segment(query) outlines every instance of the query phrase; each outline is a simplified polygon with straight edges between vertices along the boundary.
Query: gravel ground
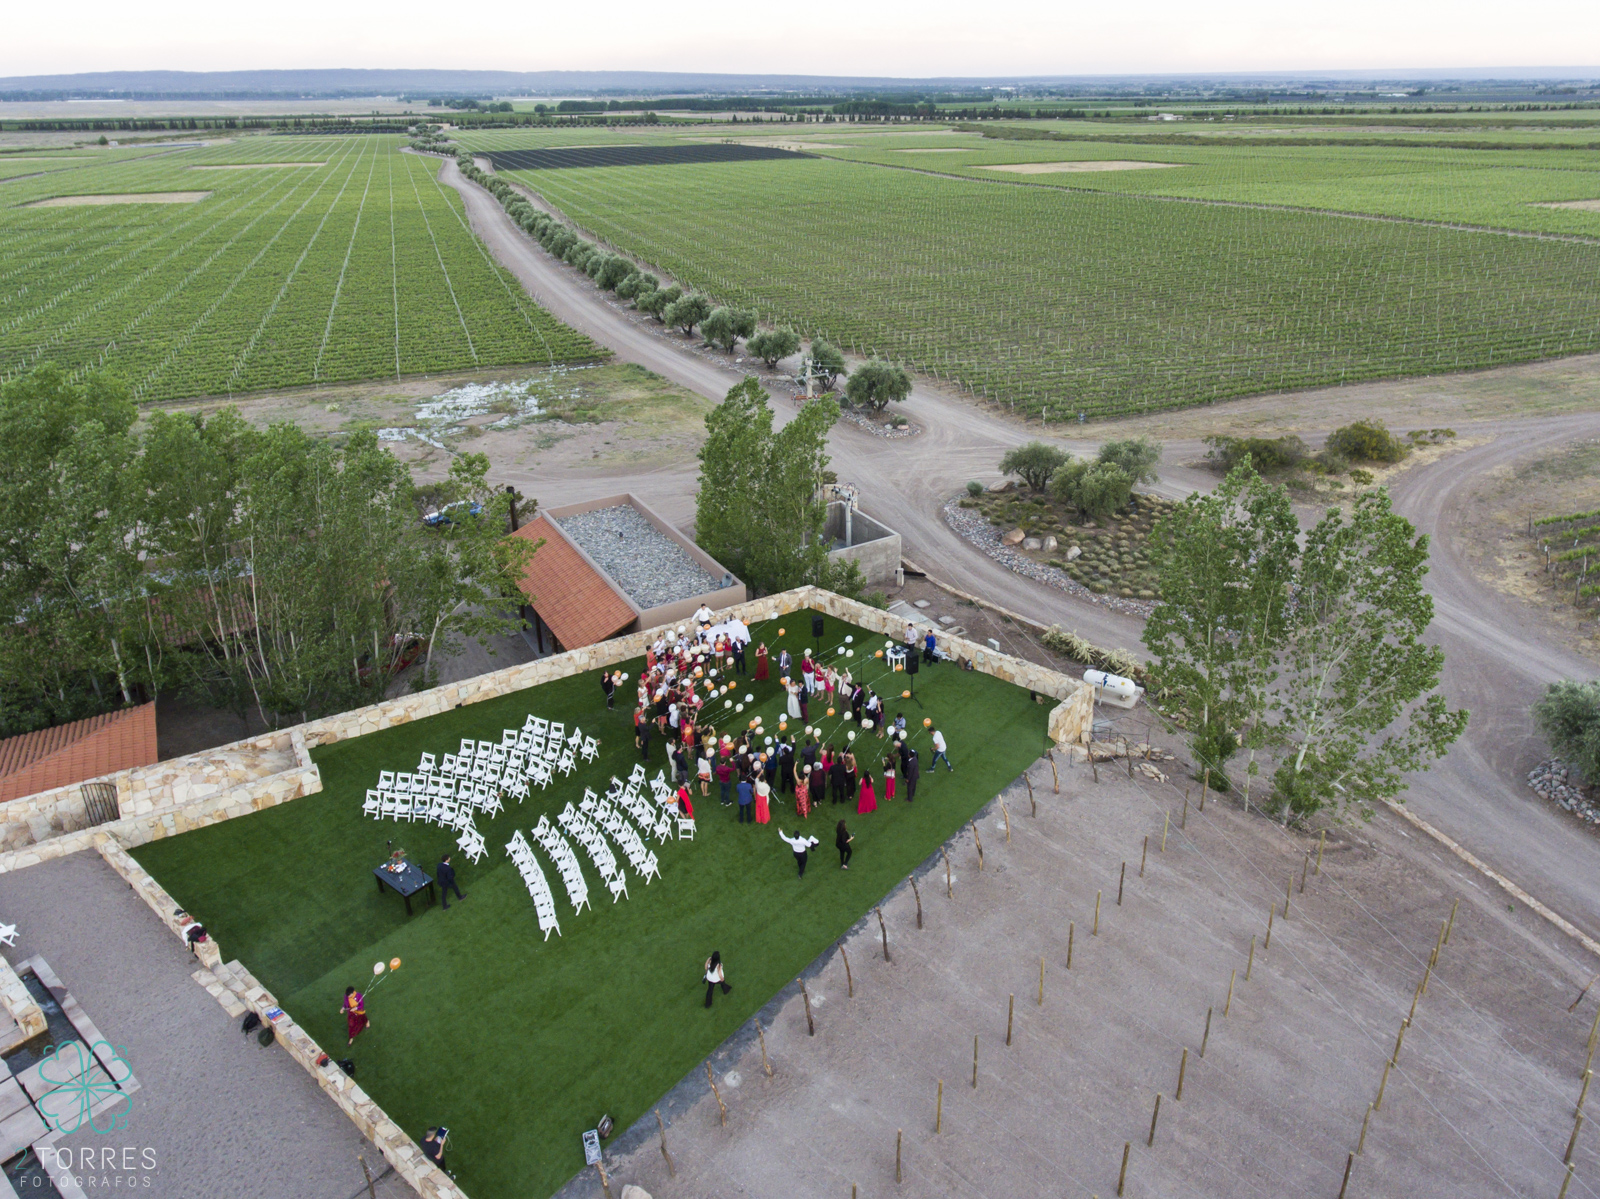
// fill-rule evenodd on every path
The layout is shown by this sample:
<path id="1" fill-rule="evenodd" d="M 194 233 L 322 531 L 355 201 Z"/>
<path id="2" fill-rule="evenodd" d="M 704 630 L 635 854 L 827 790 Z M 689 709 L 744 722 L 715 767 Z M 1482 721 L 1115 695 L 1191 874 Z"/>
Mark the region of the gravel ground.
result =
<path id="1" fill-rule="evenodd" d="M 684 549 L 660 531 L 632 506 L 620 505 L 560 519 L 559 524 L 588 555 L 605 570 L 641 608 L 651 608 L 715 590 L 720 582 L 691 559 Z"/>
<path id="2" fill-rule="evenodd" d="M 946 523 L 961 537 L 990 557 L 1017 574 L 1038 581 L 1074 596 L 1121 613 L 1147 618 L 1157 605 L 1151 602 L 1095 593 L 1058 569 L 1035 561 L 1001 544 L 1000 535 L 987 519 L 973 510 L 960 508 L 958 495 L 944 505 L 943 514 Z"/>

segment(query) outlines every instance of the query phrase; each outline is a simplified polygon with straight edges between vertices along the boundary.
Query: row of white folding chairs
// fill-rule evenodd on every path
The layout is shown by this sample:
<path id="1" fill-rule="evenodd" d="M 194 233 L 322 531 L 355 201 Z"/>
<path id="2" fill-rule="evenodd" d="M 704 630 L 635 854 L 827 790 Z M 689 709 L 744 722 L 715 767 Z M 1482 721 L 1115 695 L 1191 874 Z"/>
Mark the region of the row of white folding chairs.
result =
<path id="1" fill-rule="evenodd" d="M 634 785 L 624 786 L 620 780 L 613 777 L 606 798 L 614 802 L 627 811 L 645 834 L 654 835 L 660 843 L 672 838 L 673 832 L 670 818 L 664 809 L 655 807 L 643 798 Z"/>
<path id="2" fill-rule="evenodd" d="M 596 806 L 598 818 L 605 829 L 620 846 L 634 871 L 643 877 L 647 885 L 653 877 L 660 877 L 659 864 L 655 855 L 645 847 L 639 833 L 612 804 L 600 800 Z"/>
<path id="3" fill-rule="evenodd" d="M 550 823 L 547 815 L 542 815 L 533 830 L 534 837 L 555 863 L 562 877 L 569 901 L 576 912 L 590 905 L 586 882 L 575 853 L 564 837 Z"/>
<path id="4" fill-rule="evenodd" d="M 546 941 L 551 931 L 561 935 L 556 915 L 554 898 L 543 872 L 522 833 L 518 829 L 506 847 L 518 869 L 534 901 L 538 923 Z"/>
<path id="5" fill-rule="evenodd" d="M 627 896 L 626 877 L 616 861 L 615 856 L 598 827 L 576 810 L 570 801 L 558 816 L 558 823 L 582 844 L 613 896 L 614 904 L 618 898 Z"/>
<path id="6" fill-rule="evenodd" d="M 485 842 L 473 823 L 469 814 L 465 823 L 458 828 L 457 845 L 475 866 L 487 852 Z"/>

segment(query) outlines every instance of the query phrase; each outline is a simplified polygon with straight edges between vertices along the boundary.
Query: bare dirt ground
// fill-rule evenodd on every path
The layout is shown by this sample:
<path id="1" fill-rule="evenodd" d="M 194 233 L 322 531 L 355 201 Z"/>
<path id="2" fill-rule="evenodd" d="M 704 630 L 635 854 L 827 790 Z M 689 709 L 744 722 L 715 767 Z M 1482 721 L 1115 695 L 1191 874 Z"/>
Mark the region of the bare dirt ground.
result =
<path id="1" fill-rule="evenodd" d="M 32 202 L 22 207 L 100 206 L 130 204 L 177 204 L 196 203 L 210 196 L 211 191 L 186 191 L 115 194 L 90 194 L 57 196 Z"/>
<path id="2" fill-rule="evenodd" d="M 1081 160 L 1077 161 L 1059 161 L 995 165 L 985 166 L 981 169 L 1022 174 L 1036 174 L 1092 172 L 1172 168 L 1184 165 L 1137 160 Z"/>
<path id="3" fill-rule="evenodd" d="M 960 1195 L 1113 1196 L 1127 1144 L 1126 1196 L 1334 1196 L 1442 927 L 1460 901 L 1451 936 L 1416 1010 L 1351 1173 L 1350 1196 L 1554 1196 L 1559 1189 L 1597 993 L 1568 1013 L 1591 968 L 1566 940 L 1388 814 L 1363 827 L 1330 829 L 1320 872 L 1298 881 L 1317 840 L 1244 813 L 1234 801 L 1184 806 L 1184 780 L 1130 779 L 1113 765 L 1061 767 L 1060 795 L 1043 760 L 1030 770 L 1038 817 L 1020 780 L 977 820 L 983 867 L 970 829 L 950 843 L 951 899 L 939 854 L 916 872 L 918 895 L 903 884 L 882 903 L 890 961 L 873 915 L 804 974 L 817 1033 L 808 1036 L 805 1001 L 792 986 L 761 1013 L 770 1080 L 753 1025 L 724 1045 L 709 1063 L 727 1113 L 725 1128 L 703 1070 L 690 1075 L 660 1105 L 676 1175 L 669 1175 L 652 1114 L 610 1148 L 611 1186 L 635 1182 L 657 1197 Z M 1579 1136 L 1572 1196 L 1593 1195 L 1598 1142 Z M 821 851 L 795 892 L 828 884 L 832 855 Z M 599 1195 L 593 1170 L 571 1183 L 564 1195 Z M 1147 1144 L 1157 1094 L 1163 1097 L 1152 1145 Z M 737 986 L 737 953 L 727 953 L 729 977 Z"/>
<path id="4" fill-rule="evenodd" d="M 1529 534 L 1529 521 L 1548 516 L 1600 508 L 1600 438 L 1587 438 L 1548 452 L 1541 452 L 1501 464 L 1485 472 L 1466 497 L 1458 517 L 1464 559 L 1476 578 L 1520 605 L 1541 613 L 1553 637 L 1585 656 L 1600 661 L 1600 631 L 1592 605 L 1580 608 L 1573 604 L 1569 578 L 1545 574 L 1535 538 Z"/>

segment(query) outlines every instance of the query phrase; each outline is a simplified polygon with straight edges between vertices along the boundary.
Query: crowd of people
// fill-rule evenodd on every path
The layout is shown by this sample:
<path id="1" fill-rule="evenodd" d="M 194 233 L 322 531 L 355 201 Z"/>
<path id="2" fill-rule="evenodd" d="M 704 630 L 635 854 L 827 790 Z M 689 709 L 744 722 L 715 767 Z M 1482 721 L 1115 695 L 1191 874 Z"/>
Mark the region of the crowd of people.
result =
<path id="1" fill-rule="evenodd" d="M 881 802 L 914 802 L 923 765 L 909 737 L 906 716 L 898 710 L 891 715 L 883 697 L 851 673 L 849 661 L 824 662 L 804 648 L 797 662 L 786 647 L 774 654 L 763 641 L 752 649 L 747 629 L 735 623 L 712 626 L 712 613 L 702 608 L 691 636 L 680 629 L 658 638 L 646 651 L 644 669 L 635 683 L 634 740 L 642 761 L 650 762 L 655 739 L 663 741 L 680 812 L 693 819 L 695 797 L 708 798 L 715 784 L 720 806 L 735 809 L 738 823 L 768 824 L 779 805 L 792 804 L 795 817 L 806 822 L 820 806 L 853 805 L 856 816 L 871 814 Z M 786 696 L 785 714 L 770 733 L 755 719 L 744 720 L 743 686 L 777 681 Z M 829 717 L 847 707 L 852 732 L 830 739 L 810 719 L 813 705 Z M 908 624 L 907 650 L 937 660 L 933 634 L 924 639 Z M 628 677 L 623 671 L 606 671 L 601 681 L 609 705 Z M 942 732 L 932 728 L 933 768 L 941 761 L 953 771 Z M 848 834 L 841 819 L 836 835 L 842 868 L 848 868 Z M 739 722 L 736 732 L 719 732 L 715 720 Z M 805 855 L 796 847 L 802 875 Z"/>

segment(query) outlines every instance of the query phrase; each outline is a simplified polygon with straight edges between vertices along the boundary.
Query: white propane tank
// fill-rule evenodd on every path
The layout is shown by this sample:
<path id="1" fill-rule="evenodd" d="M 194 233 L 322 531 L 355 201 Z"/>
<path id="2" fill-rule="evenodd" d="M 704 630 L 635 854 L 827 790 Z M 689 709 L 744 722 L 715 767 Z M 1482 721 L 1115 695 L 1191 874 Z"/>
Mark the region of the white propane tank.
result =
<path id="1" fill-rule="evenodd" d="M 1086 669 L 1082 677 L 1085 682 L 1097 688 L 1098 698 L 1105 700 L 1124 707 L 1131 707 L 1142 693 L 1142 689 L 1130 679 L 1095 669 Z"/>

